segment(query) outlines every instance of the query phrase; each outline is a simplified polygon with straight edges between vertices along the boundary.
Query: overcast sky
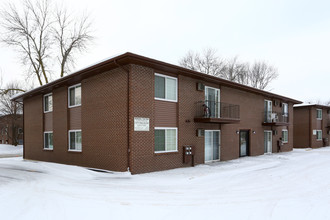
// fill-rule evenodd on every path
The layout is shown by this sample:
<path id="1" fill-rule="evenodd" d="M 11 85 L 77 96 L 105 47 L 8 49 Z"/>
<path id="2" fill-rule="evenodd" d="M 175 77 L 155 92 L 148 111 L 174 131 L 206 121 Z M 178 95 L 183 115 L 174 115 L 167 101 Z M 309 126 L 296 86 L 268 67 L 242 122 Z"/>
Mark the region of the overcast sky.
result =
<path id="1" fill-rule="evenodd" d="M 238 55 L 240 60 L 244 61 L 265 60 L 278 68 L 279 78 L 270 85 L 270 91 L 304 101 L 319 99 L 323 101 L 330 100 L 330 64 L 329 60 L 330 46 L 330 1 L 311 0 L 217 0 L 213 1 L 209 0 L 168 0 L 164 1 L 146 0 L 71 0 L 64 3 L 76 12 L 88 10 L 93 18 L 96 40 L 87 53 L 76 56 L 76 70 L 112 55 L 128 51 L 174 64 L 189 50 L 200 51 L 204 48 L 209 47 L 216 48 L 220 56 L 226 58 Z M 5 82 L 15 79 L 23 78 L 24 69 L 21 65 L 14 50 L 1 44 L 0 57 L 0 68 Z"/>

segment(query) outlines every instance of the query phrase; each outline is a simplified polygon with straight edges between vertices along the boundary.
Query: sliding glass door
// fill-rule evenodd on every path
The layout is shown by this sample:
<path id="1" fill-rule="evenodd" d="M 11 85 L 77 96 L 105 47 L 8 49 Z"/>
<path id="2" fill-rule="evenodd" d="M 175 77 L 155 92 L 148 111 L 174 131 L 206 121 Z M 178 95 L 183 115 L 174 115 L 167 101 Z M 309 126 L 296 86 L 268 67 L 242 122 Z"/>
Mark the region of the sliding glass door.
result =
<path id="1" fill-rule="evenodd" d="M 205 130 L 205 162 L 216 161 L 220 160 L 220 130 Z"/>

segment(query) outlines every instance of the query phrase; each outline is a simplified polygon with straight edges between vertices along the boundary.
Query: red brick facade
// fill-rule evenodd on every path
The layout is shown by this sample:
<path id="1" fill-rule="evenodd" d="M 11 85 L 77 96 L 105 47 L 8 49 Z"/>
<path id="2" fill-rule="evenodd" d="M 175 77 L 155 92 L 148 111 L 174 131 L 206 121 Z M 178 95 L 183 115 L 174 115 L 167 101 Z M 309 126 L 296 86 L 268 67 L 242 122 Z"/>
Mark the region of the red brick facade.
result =
<path id="1" fill-rule="evenodd" d="M 118 65 L 110 70 L 87 77 L 81 80 L 82 97 L 81 106 L 68 109 L 68 87 L 74 85 L 77 81 L 65 84 L 52 89 L 53 100 L 53 113 L 43 113 L 43 98 L 42 94 L 24 98 L 25 130 L 25 158 L 30 159 L 55 162 L 118 171 L 125 171 L 129 168 L 132 173 L 141 173 L 190 166 L 183 163 L 183 145 L 191 145 L 196 147 L 195 164 L 204 164 L 204 137 L 198 137 L 196 133 L 197 129 L 210 130 L 221 130 L 220 143 L 220 161 L 234 159 L 239 157 L 239 136 L 237 132 L 241 130 L 250 130 L 250 155 L 259 155 L 264 154 L 264 130 L 272 130 L 273 152 L 277 152 L 277 142 L 281 136 L 281 130 L 285 128 L 289 134 L 288 142 L 282 146 L 281 151 L 291 151 L 293 146 L 293 103 L 297 101 L 269 93 L 268 97 L 262 92 L 250 92 L 243 89 L 192 75 L 182 74 L 172 70 L 167 71 L 150 65 L 134 64 L 127 64 L 123 66 Z M 208 86 L 220 89 L 221 102 L 231 103 L 240 106 L 240 122 L 233 124 L 209 123 L 200 123 L 194 122 L 196 110 L 196 102 L 204 100 L 204 91 L 199 91 L 195 88 L 197 83 L 202 83 Z M 178 152 L 155 153 L 154 146 L 155 141 L 154 132 L 154 127 L 178 127 Z M 155 85 L 154 81 L 155 73 L 177 77 L 178 102 L 171 102 L 155 100 Z M 273 101 L 280 104 L 273 107 L 273 111 L 281 111 L 281 103 L 289 103 L 289 126 L 263 126 L 264 99 Z M 82 152 L 68 152 L 68 133 L 69 129 L 82 129 Z M 134 117 L 150 118 L 150 131 L 134 131 Z M 54 150 L 43 150 L 43 132 L 49 130 L 51 127 L 53 131 Z"/>

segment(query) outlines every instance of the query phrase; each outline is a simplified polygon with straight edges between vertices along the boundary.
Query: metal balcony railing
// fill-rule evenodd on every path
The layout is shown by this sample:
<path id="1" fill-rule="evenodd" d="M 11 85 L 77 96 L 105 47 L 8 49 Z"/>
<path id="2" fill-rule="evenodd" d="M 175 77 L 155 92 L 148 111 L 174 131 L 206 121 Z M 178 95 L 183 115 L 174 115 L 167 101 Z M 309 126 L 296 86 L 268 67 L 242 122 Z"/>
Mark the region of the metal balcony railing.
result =
<path id="1" fill-rule="evenodd" d="M 283 113 L 266 111 L 263 115 L 263 119 L 264 123 L 289 123 L 289 114 L 287 113 Z"/>
<path id="2" fill-rule="evenodd" d="M 218 102 L 206 100 L 207 101 L 200 101 L 195 104 L 197 104 L 196 111 L 196 118 L 217 118 L 232 119 L 236 119 L 234 120 L 240 119 L 240 106 L 221 102 Z"/>

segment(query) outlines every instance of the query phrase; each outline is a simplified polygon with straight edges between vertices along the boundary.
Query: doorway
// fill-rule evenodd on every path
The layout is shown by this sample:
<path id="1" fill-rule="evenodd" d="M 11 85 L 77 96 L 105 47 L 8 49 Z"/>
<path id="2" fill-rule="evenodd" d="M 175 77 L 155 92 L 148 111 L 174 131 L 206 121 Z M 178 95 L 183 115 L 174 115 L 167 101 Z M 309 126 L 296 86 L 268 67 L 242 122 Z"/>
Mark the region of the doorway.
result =
<path id="1" fill-rule="evenodd" d="M 218 161 L 220 160 L 220 130 L 205 130 L 205 158 L 205 162 Z"/>
<path id="2" fill-rule="evenodd" d="M 209 117 L 214 118 L 220 118 L 220 89 L 209 87 L 206 86 L 205 89 L 205 104 L 209 109 Z"/>
<path id="3" fill-rule="evenodd" d="M 240 157 L 248 156 L 249 154 L 249 148 L 250 142 L 249 144 L 250 140 L 249 141 L 250 137 L 250 131 L 248 130 L 240 130 L 239 135 L 240 139 L 239 143 L 240 147 Z"/>
<path id="4" fill-rule="evenodd" d="M 264 151 L 265 155 L 267 153 L 272 153 L 272 131 L 264 131 Z"/>

